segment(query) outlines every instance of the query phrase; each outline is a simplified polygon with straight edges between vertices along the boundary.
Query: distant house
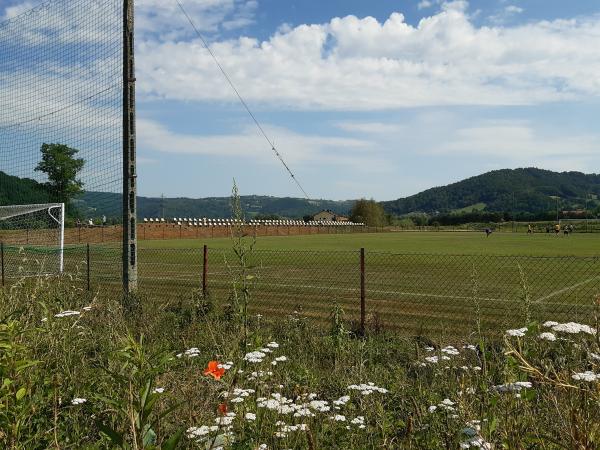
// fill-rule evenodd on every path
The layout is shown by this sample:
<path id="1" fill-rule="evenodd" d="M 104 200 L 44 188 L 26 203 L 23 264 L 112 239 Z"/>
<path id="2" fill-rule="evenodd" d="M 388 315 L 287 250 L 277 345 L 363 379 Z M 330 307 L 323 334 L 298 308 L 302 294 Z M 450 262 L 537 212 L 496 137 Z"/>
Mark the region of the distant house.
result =
<path id="1" fill-rule="evenodd" d="M 338 215 L 334 212 L 330 210 L 323 210 L 312 217 L 312 221 L 323 222 L 347 222 L 350 220 L 344 216 Z"/>
<path id="2" fill-rule="evenodd" d="M 329 210 L 323 210 L 313 216 L 313 221 L 334 221 L 336 216 L 337 215 L 333 212 Z"/>
<path id="3" fill-rule="evenodd" d="M 586 211 L 582 209 L 578 209 L 576 210 L 566 211 L 562 211 L 562 215 L 566 217 L 582 217 L 586 215 Z"/>

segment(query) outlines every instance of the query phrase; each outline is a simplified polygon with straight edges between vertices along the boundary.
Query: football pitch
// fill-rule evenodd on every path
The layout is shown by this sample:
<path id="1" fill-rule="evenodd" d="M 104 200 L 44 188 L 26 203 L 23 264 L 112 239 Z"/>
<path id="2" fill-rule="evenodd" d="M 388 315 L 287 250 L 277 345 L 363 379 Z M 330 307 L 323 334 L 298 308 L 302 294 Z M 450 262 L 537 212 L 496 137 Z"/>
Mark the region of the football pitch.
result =
<path id="1" fill-rule="evenodd" d="M 361 307 L 360 247 L 365 248 L 364 292 L 367 322 L 408 333 L 435 333 L 464 334 L 472 332 L 478 319 L 486 330 L 497 331 L 522 325 L 529 314 L 530 319 L 589 322 L 595 310 L 594 304 L 600 292 L 600 235 L 590 234 L 561 235 L 496 233 L 487 238 L 484 233 L 450 232 L 390 232 L 257 238 L 253 252 L 246 256 L 244 272 L 232 248 L 232 239 L 139 241 L 138 258 L 140 294 L 159 308 L 195 298 L 201 293 L 203 270 L 203 244 L 208 246 L 206 286 L 211 299 L 222 307 L 230 303 L 234 283 L 240 284 L 243 276 L 250 288 L 250 312 L 277 317 L 304 316 L 314 322 L 326 323 L 334 303 L 341 305 L 349 321 L 359 322 Z M 93 244 L 90 248 L 90 282 L 92 291 L 107 292 L 106 287 L 119 288 L 118 249 Z M 65 251 L 65 261 L 68 271 L 78 271 L 82 285 L 86 284 L 87 256 L 81 246 Z"/>
<path id="2" fill-rule="evenodd" d="M 268 237 L 257 238 L 254 252 L 247 257 L 246 265 L 251 276 L 252 311 L 261 314 L 291 314 L 296 311 L 314 319 L 326 320 L 334 302 L 341 304 L 348 317 L 356 321 L 360 316 L 360 247 L 365 248 L 365 289 L 367 313 L 370 319 L 386 326 L 411 332 L 428 331 L 462 333 L 472 330 L 477 317 L 490 329 L 522 324 L 526 315 L 545 320 L 590 320 L 595 298 L 600 291 L 600 235 L 586 234 L 564 235 L 495 233 L 487 239 L 484 233 L 448 232 L 389 232 L 389 233 Z M 183 284 L 190 290 L 201 285 L 202 245 L 209 245 L 208 289 L 215 298 L 227 298 L 239 271 L 239 264 L 231 249 L 232 239 L 207 240 L 140 241 L 140 277 L 152 284 L 152 292 L 176 292 Z"/>
<path id="3" fill-rule="evenodd" d="M 261 237 L 257 239 L 255 249 L 260 250 L 295 250 L 356 251 L 363 247 L 368 251 L 400 253 L 425 253 L 534 256 L 600 256 L 600 234 L 575 234 L 568 236 L 540 233 L 529 235 L 525 233 L 494 233 L 488 238 L 481 232 L 385 232 L 379 233 L 324 234 L 320 235 Z M 139 242 L 139 249 L 189 249 L 200 248 L 205 244 L 214 249 L 230 249 L 233 241 L 229 238 L 219 239 L 148 240 Z"/>

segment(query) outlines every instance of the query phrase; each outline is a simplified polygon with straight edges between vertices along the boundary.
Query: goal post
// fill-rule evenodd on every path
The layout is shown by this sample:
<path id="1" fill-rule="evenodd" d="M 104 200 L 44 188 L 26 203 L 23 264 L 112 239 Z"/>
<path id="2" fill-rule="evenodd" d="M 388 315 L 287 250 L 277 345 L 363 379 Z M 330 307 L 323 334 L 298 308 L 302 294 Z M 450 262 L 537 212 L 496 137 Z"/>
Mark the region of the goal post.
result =
<path id="1" fill-rule="evenodd" d="M 50 273 L 54 272 L 63 273 L 64 269 L 65 221 L 65 203 L 49 203 L 44 204 L 12 205 L 0 206 L 0 239 L 5 245 L 26 248 L 51 257 L 46 259 L 45 270 Z"/>

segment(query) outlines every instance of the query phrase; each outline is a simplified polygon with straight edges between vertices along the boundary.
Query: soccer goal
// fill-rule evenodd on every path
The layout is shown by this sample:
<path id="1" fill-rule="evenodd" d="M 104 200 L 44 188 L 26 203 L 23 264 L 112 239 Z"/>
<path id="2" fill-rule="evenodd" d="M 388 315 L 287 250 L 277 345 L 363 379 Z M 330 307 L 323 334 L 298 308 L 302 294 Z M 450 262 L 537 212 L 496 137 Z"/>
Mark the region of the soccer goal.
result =
<path id="1" fill-rule="evenodd" d="M 23 268 L 23 264 L 18 265 L 27 273 L 31 272 L 48 274 L 55 273 L 62 273 L 64 268 L 64 226 L 65 208 L 64 203 L 53 203 L 51 204 L 40 204 L 0 206 L 0 240 L 4 246 L 24 252 L 35 256 L 34 260 L 38 262 L 38 267 L 27 267 Z"/>

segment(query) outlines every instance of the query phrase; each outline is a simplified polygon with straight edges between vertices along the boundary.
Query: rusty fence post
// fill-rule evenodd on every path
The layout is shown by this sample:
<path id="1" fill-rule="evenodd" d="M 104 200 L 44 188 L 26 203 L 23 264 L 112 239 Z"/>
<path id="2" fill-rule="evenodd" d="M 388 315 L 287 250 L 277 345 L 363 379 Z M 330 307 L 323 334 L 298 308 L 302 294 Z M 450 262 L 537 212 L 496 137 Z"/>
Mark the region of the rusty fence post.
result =
<path id="1" fill-rule="evenodd" d="M 4 244 L 2 241 L 0 244 L 0 259 L 1 273 L 1 277 L 2 287 L 4 287 L 5 283 L 5 273 L 4 254 Z"/>
<path id="2" fill-rule="evenodd" d="M 87 243 L 86 248 L 86 268 L 87 286 L 86 286 L 88 293 L 91 289 L 91 284 L 90 275 L 91 271 L 90 264 L 90 245 L 91 244 Z"/>
<path id="3" fill-rule="evenodd" d="M 207 294 L 207 282 L 208 260 L 208 248 L 206 244 L 203 247 L 203 264 L 202 285 L 202 291 L 204 298 Z"/>
<path id="4" fill-rule="evenodd" d="M 365 281 L 365 249 L 361 247 L 360 252 L 360 308 L 360 315 L 361 313 L 360 322 L 360 330 L 362 335 L 365 335 L 366 309 L 366 304 Z"/>

